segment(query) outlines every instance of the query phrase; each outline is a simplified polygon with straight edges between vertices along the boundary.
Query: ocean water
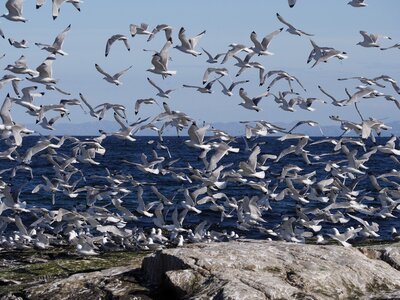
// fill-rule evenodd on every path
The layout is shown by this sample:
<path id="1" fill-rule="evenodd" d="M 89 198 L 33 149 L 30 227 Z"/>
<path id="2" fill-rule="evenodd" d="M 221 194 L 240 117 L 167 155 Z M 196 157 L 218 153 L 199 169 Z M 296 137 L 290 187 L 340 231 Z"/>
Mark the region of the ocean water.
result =
<path id="1" fill-rule="evenodd" d="M 185 200 L 181 189 L 200 187 L 202 182 L 192 179 L 192 183 L 176 181 L 170 174 L 162 175 L 155 175 L 142 172 L 135 166 L 124 162 L 124 160 L 141 163 L 141 156 L 144 152 L 151 161 L 153 148 L 159 155 L 167 159 L 161 164 L 165 166 L 169 161 L 180 159 L 171 166 L 176 172 L 191 174 L 187 169 L 189 163 L 193 168 L 204 169 L 204 164 L 198 157 L 201 151 L 187 146 L 184 142 L 189 137 L 164 137 L 163 145 L 168 147 L 171 157 L 170 159 L 166 150 L 156 148 L 158 137 L 138 137 L 135 142 L 123 141 L 114 137 L 107 137 L 101 145 L 107 150 L 104 156 L 97 154 L 94 160 L 101 164 L 95 165 L 79 163 L 73 165 L 82 171 L 74 174 L 69 182 L 81 179 L 77 186 L 100 186 L 106 191 L 108 182 L 92 175 L 107 176 L 106 167 L 114 174 L 129 174 L 138 182 L 143 182 L 143 197 L 145 202 L 157 201 L 157 197 L 152 193 L 150 186 L 155 185 L 161 193 L 170 198 L 174 195 L 174 203 L 166 214 L 167 222 L 171 220 L 171 214 L 175 207 L 181 209 L 180 201 Z M 86 204 L 86 192 L 80 192 L 77 198 L 69 198 L 61 192 L 56 192 L 54 206 L 52 202 L 52 194 L 43 190 L 33 194 L 32 191 L 37 184 L 44 183 L 42 175 L 51 179 L 55 177 L 54 169 L 45 156 L 50 151 L 46 150 L 35 155 L 29 165 L 33 170 L 33 180 L 26 171 L 17 171 L 16 177 L 10 177 L 10 172 L 1 173 L 1 179 L 12 187 L 13 192 L 21 188 L 20 201 L 26 201 L 28 208 L 36 207 L 54 210 L 61 208 L 83 212 L 88 208 Z M 269 181 L 269 189 L 277 185 L 275 192 L 279 192 L 287 186 L 277 178 L 285 165 L 294 164 L 303 169 L 299 174 L 306 174 L 315 170 L 314 180 L 318 181 L 332 176 L 324 170 L 327 161 L 341 161 L 340 166 L 346 165 L 346 156 L 341 152 L 333 153 L 334 144 L 328 143 L 313 145 L 308 145 L 304 148 L 312 155 L 331 154 L 318 157 L 310 157 L 312 164 L 308 166 L 299 155 L 289 154 L 277 162 L 268 159 L 265 164 L 268 168 L 265 179 L 247 178 L 256 181 Z M 236 212 L 232 212 L 232 217 L 226 218 L 221 222 L 220 213 L 213 211 L 209 203 L 197 206 L 203 212 L 198 214 L 189 211 L 182 226 L 188 228 L 207 220 L 213 230 L 234 230 L 244 237 L 255 238 L 267 238 L 257 229 L 243 230 L 237 229 L 238 221 Z M 282 201 L 269 200 L 271 209 L 262 208 L 262 216 L 265 221 L 258 225 L 268 229 L 275 229 L 285 216 L 296 216 L 296 207 L 322 209 L 330 204 L 311 200 L 307 204 L 298 202 L 287 195 Z M 400 226 L 398 219 L 400 214 L 397 208 L 393 210 L 394 219 L 367 215 L 344 209 L 335 209 L 345 214 L 350 213 L 360 217 L 369 222 L 378 222 L 380 230 L 378 239 L 390 239 L 392 226 L 396 227 Z M 133 192 L 122 198 L 122 205 L 132 211 L 140 220 L 128 222 L 127 227 L 154 227 L 153 219 L 140 215 L 134 211 L 137 206 L 136 188 L 129 182 L 120 184 Z M 377 198 L 378 192 L 373 189 L 367 174 L 358 176 L 353 180 L 349 178 L 343 182 L 349 187 L 357 181 L 356 190 L 361 190 L 360 195 L 374 196 L 375 200 L 356 200 L 372 207 L 380 207 L 381 203 Z M 389 155 L 377 151 L 365 164 L 370 172 L 376 176 L 398 168 Z M 297 140 L 278 141 L 276 136 L 249 141 L 248 146 L 260 145 L 262 154 L 278 154 L 292 144 L 296 144 Z M 218 163 L 228 166 L 222 172 L 233 169 L 238 170 L 239 162 L 247 160 L 251 152 L 246 146 L 244 139 L 240 137 L 231 146 L 240 148 L 239 153 L 229 153 Z M 229 181 L 225 188 L 212 193 L 223 192 L 229 197 L 234 197 L 239 200 L 246 196 L 265 196 L 262 192 L 247 185 Z M 322 234 L 332 233 L 332 227 L 338 228 L 340 232 L 351 226 L 357 227 L 359 223 L 351 218 L 348 223 L 342 224 L 322 221 Z M 26 137 L 18 151 L 21 156 L 38 141 L 39 137 Z M 71 148 L 76 145 L 67 140 L 60 149 L 56 149 L 58 155 L 71 156 Z M 34 213 L 21 213 L 21 218 L 27 227 L 38 218 Z M 109 199 L 95 201 L 95 205 L 105 207 L 114 213 L 118 213 Z M 4 160 L 0 161 L 2 170 L 19 165 L 14 161 Z M 349 150 L 358 149 L 357 158 L 364 153 L 363 147 L 347 144 Z M 390 183 L 379 181 L 382 187 L 394 188 Z M 8 210 L 3 212 L 1 216 L 12 216 L 15 212 Z M 388 138 L 377 138 L 377 144 L 385 144 Z M 11 223 L 5 230 L 9 232 L 16 229 Z M 369 140 L 365 143 L 367 149 L 375 145 Z M 0 151 L 6 150 L 6 145 L 1 145 Z M 294 184 L 300 189 L 304 189 L 304 185 Z M 81 140 L 89 139 L 92 137 L 77 137 Z M 348 201 L 339 197 L 336 202 Z M 319 137 L 312 138 L 310 142 L 319 140 Z M 297 221 L 294 226 L 303 228 Z M 213 151 L 206 156 L 208 160 Z M 307 215 L 312 219 L 313 215 Z"/>

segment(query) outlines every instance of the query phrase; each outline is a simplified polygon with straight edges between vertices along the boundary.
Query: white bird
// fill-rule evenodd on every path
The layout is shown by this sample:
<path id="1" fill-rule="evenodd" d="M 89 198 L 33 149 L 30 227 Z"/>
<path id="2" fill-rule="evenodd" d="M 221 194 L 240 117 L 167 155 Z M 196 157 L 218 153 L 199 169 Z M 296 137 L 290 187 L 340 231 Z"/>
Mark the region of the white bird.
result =
<path id="1" fill-rule="evenodd" d="M 352 0 L 347 3 L 347 4 L 352 6 L 355 7 L 365 7 L 368 5 L 365 2 L 365 0 Z"/>
<path id="2" fill-rule="evenodd" d="M 110 74 L 106 72 L 96 63 L 95 66 L 98 72 L 105 76 L 103 79 L 110 83 L 114 84 L 118 86 L 122 84 L 121 80 L 120 82 L 119 79 L 120 77 L 125 74 L 128 70 L 132 68 L 132 66 L 130 66 L 127 68 L 111 76 Z"/>
<path id="3" fill-rule="evenodd" d="M 196 57 L 197 56 L 202 54 L 202 53 L 195 50 L 195 48 L 201 38 L 206 32 L 205 30 L 200 33 L 194 37 L 187 39 L 185 34 L 185 30 L 184 27 L 181 27 L 178 37 L 181 42 L 181 45 L 178 45 L 173 48 L 175 48 L 185 53 L 190 54 Z"/>
<path id="4" fill-rule="evenodd" d="M 28 80 L 39 83 L 47 85 L 48 84 L 56 84 L 57 82 L 52 76 L 52 66 L 53 62 L 55 59 L 55 55 L 51 54 L 53 55 L 48 56 L 43 63 L 36 68 L 36 69 L 38 75 L 34 77 L 30 78 L 25 78 Z"/>
<path id="5" fill-rule="evenodd" d="M 359 42 L 356 44 L 365 47 L 380 47 L 380 46 L 377 42 L 378 38 L 383 38 L 392 40 L 391 39 L 391 37 L 383 35 L 374 34 L 370 34 L 365 31 L 360 31 L 360 33 L 363 37 L 363 41 L 361 42 Z"/>
<path id="6" fill-rule="evenodd" d="M 124 35 L 120 34 L 116 34 L 112 36 L 107 40 L 105 51 L 105 56 L 106 58 L 109 54 L 111 46 L 117 41 L 122 41 L 124 44 L 127 50 L 130 51 L 130 46 L 128 42 L 128 38 Z"/>
<path id="7" fill-rule="evenodd" d="M 203 76 L 203 84 L 205 84 L 208 80 L 208 78 L 211 73 L 215 73 L 222 76 L 218 77 L 220 78 L 224 76 L 229 76 L 229 73 L 227 68 L 215 68 L 209 67 L 211 68 L 207 68 Z"/>
<path id="8" fill-rule="evenodd" d="M 147 42 L 148 42 L 153 39 L 156 34 L 161 31 L 163 31 L 165 32 L 165 36 L 167 41 L 171 40 L 172 43 L 172 28 L 170 25 L 164 24 L 159 24 L 153 29 L 147 40 Z"/>
<path id="9" fill-rule="evenodd" d="M 214 92 L 211 90 L 212 86 L 220 77 L 209 82 L 203 87 L 199 86 L 189 85 L 183 84 L 183 87 L 190 88 L 194 88 L 201 93 L 208 93 L 210 94 Z"/>
<path id="10" fill-rule="evenodd" d="M 69 26 L 60 33 L 57 36 L 54 41 L 52 45 L 39 43 L 36 43 L 34 44 L 38 46 L 43 48 L 40 49 L 45 50 L 53 54 L 67 55 L 69 54 L 65 52 L 61 49 L 64 42 L 65 36 L 67 32 L 71 29 L 71 23 Z"/>
<path id="11" fill-rule="evenodd" d="M 208 58 L 206 62 L 207 62 L 211 64 L 218 63 L 218 60 L 222 55 L 223 57 L 224 53 L 220 53 L 215 55 L 216 56 L 213 56 L 207 51 L 203 48 L 202 47 L 203 52 L 207 55 Z"/>
<path id="12" fill-rule="evenodd" d="M 258 96 L 251 98 L 249 98 L 243 88 L 240 88 L 239 92 L 239 96 L 245 101 L 239 104 L 240 105 L 247 109 L 252 110 L 259 112 L 261 109 L 257 106 L 261 99 L 269 94 L 269 92 L 265 92 L 261 94 Z"/>
<path id="13" fill-rule="evenodd" d="M 67 3 L 71 3 L 78 11 L 82 10 L 80 8 L 80 4 L 84 1 L 80 0 L 52 0 L 52 17 L 54 21 L 59 15 L 62 4 Z M 43 6 L 43 4 L 47 1 L 45 0 L 36 0 L 36 9 L 38 9 Z"/>
<path id="14" fill-rule="evenodd" d="M 28 20 L 22 16 L 23 12 L 23 4 L 24 0 L 8 0 L 5 4 L 6 9 L 8 10 L 8 14 L 4 14 L 0 16 L 6 18 L 7 20 L 19 22 L 24 22 L 24 23 Z"/>
<path id="15" fill-rule="evenodd" d="M 29 47 L 28 46 L 27 44 L 28 44 L 27 40 L 23 39 L 21 41 L 17 41 L 11 38 L 8 39 L 10 45 L 16 48 L 24 49 Z"/>
<path id="16" fill-rule="evenodd" d="M 280 28 L 280 29 L 274 31 L 264 37 L 261 42 L 257 40 L 257 35 L 255 31 L 252 32 L 250 36 L 251 41 L 254 43 L 254 47 L 249 48 L 259 55 L 273 55 L 273 53 L 268 51 L 268 47 L 270 44 L 273 38 L 274 37 L 280 33 L 283 29 L 284 28 Z"/>
<path id="17" fill-rule="evenodd" d="M 165 90 L 165 91 L 155 84 L 151 79 L 147 77 L 148 82 L 159 91 L 158 92 L 156 95 L 160 97 L 167 98 L 169 99 L 170 98 L 169 94 L 174 91 L 175 91 L 175 89 L 171 89 Z"/>
<path id="18" fill-rule="evenodd" d="M 162 75 L 163 78 L 166 78 L 168 76 L 175 75 L 177 71 L 174 71 L 168 70 L 168 63 L 169 59 L 168 50 L 171 48 L 172 44 L 172 39 L 170 38 L 165 44 L 159 53 L 157 51 L 153 56 L 151 62 L 153 66 L 153 68 L 149 69 L 146 70 L 148 71 L 157 74 Z"/>
<path id="19" fill-rule="evenodd" d="M 218 79 L 217 81 L 220 83 L 223 89 L 222 88 L 222 93 L 228 96 L 232 96 L 233 94 L 233 90 L 237 85 L 249 82 L 249 80 L 238 81 L 232 82 L 228 89 L 224 83 L 223 83 Z"/>
<path id="20" fill-rule="evenodd" d="M 145 99 L 140 99 L 136 100 L 134 110 L 135 115 L 137 115 L 139 111 L 141 105 L 144 104 L 153 104 L 157 103 L 155 99 L 151 98 L 147 98 Z"/>
<path id="21" fill-rule="evenodd" d="M 135 37 L 137 34 L 142 35 L 151 35 L 151 32 L 147 30 L 148 28 L 148 24 L 144 23 L 139 24 L 141 25 L 130 24 L 130 32 L 132 37 Z"/>
<path id="22" fill-rule="evenodd" d="M 10 64 L 6 66 L 5 70 L 7 70 L 17 74 L 28 74 L 31 76 L 32 76 L 38 75 L 38 72 L 34 70 L 32 70 L 28 68 L 26 59 L 24 55 L 21 55 L 19 59 L 16 61 L 15 61 L 14 65 L 10 65 Z"/>
<path id="23" fill-rule="evenodd" d="M 302 35 L 313 36 L 313 34 L 310 34 L 296 28 L 285 20 L 278 12 L 276 15 L 279 21 L 284 24 L 288 26 L 289 27 L 285 30 L 288 32 L 292 34 L 300 36 Z"/>
<path id="24" fill-rule="evenodd" d="M 226 52 L 221 64 L 224 64 L 228 59 L 232 57 L 238 53 L 242 51 L 244 51 L 248 53 L 252 53 L 253 51 L 252 49 L 245 46 L 246 45 L 233 43 L 228 46 L 232 48 L 230 49 Z"/>

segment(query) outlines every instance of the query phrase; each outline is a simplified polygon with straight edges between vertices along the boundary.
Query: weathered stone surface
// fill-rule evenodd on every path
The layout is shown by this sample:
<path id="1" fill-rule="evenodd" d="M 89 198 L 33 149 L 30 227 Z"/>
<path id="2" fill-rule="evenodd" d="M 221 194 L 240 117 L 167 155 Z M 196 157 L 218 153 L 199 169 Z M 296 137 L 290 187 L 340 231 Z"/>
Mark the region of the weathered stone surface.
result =
<path id="1" fill-rule="evenodd" d="M 145 258 L 143 262 L 142 268 L 148 279 L 155 285 L 167 287 L 175 290 L 177 296 L 195 299 L 215 298 L 220 299 L 351 299 L 365 297 L 372 299 L 399 296 L 400 284 L 400 272 L 384 261 L 380 259 L 380 255 L 374 255 L 375 251 L 386 249 L 388 254 L 393 260 L 400 259 L 399 248 L 389 247 L 371 251 L 370 255 L 366 255 L 356 248 L 348 248 L 332 245 L 303 245 L 278 242 L 244 240 L 227 243 L 195 244 L 182 248 L 161 250 Z"/>

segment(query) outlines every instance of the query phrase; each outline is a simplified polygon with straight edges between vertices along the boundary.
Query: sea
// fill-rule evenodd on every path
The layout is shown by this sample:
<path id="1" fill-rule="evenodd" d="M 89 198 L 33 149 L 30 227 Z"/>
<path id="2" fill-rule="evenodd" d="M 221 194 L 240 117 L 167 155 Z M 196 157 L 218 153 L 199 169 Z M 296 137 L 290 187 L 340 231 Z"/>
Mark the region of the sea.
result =
<path id="1" fill-rule="evenodd" d="M 142 172 L 134 165 L 125 162 L 141 163 L 141 157 L 144 152 L 150 162 L 153 149 L 166 160 L 161 164 L 166 167 L 169 162 L 175 161 L 170 168 L 189 175 L 188 166 L 199 169 L 204 169 L 204 162 L 199 158 L 200 150 L 188 147 L 185 142 L 189 138 L 185 136 L 163 137 L 162 145 L 168 148 L 171 158 L 166 149 L 161 149 L 157 143 L 159 138 L 138 136 L 134 142 L 122 140 L 112 136 L 106 138 L 101 144 L 106 150 L 104 155 L 97 154 L 94 160 L 100 163 L 99 165 L 79 163 L 73 165 L 81 170 L 70 177 L 70 183 L 82 178 L 76 187 L 91 186 L 98 186 L 106 189 L 107 181 L 97 176 L 107 176 L 106 168 L 113 174 L 130 174 L 135 181 L 143 184 L 143 198 L 146 203 L 157 201 L 157 197 L 151 190 L 151 185 L 155 185 L 160 192 L 168 198 L 173 198 L 174 203 L 166 215 L 166 220 L 170 222 L 171 214 L 175 207 L 181 210 L 180 201 L 184 200 L 183 189 L 188 188 L 192 190 L 201 186 L 201 181 L 178 181 L 168 174 L 156 175 Z M 27 208 L 41 208 L 52 210 L 62 208 L 83 212 L 88 209 L 85 192 L 80 192 L 77 198 L 69 198 L 61 192 L 56 192 L 54 205 L 52 201 L 52 194 L 43 190 L 32 193 L 35 186 L 44 182 L 43 176 L 54 179 L 55 173 L 51 163 L 44 156 L 53 150 L 45 150 L 35 155 L 29 165 L 33 171 L 33 179 L 27 171 L 19 170 L 13 178 L 10 171 L 1 172 L 0 179 L 10 186 L 14 192 L 20 189 L 20 202 L 27 202 Z M 326 162 L 342 161 L 340 165 L 346 165 L 346 157 L 341 151 L 333 152 L 334 145 L 328 142 L 310 145 L 313 141 L 319 141 L 323 137 L 311 137 L 309 143 L 304 149 L 309 151 L 312 164 L 308 166 L 300 155 L 289 154 L 277 162 L 268 159 L 264 165 L 269 167 L 266 171 L 265 179 L 248 178 L 248 180 L 269 182 L 269 189 L 277 185 L 276 193 L 285 187 L 285 181 L 279 181 L 278 177 L 285 165 L 292 164 L 304 169 L 298 174 L 305 174 L 315 171 L 314 180 L 319 181 L 332 176 L 325 170 Z M 206 220 L 212 230 L 237 232 L 241 237 L 261 239 L 268 237 L 257 228 L 245 230 L 238 226 L 238 216 L 233 212 L 231 217 L 225 217 L 221 222 L 221 213 L 211 210 L 209 203 L 196 206 L 203 212 L 199 213 L 189 212 L 183 222 L 183 227 L 192 228 Z M 240 148 L 239 153 L 229 153 L 217 164 L 227 166 L 222 172 L 239 169 L 239 162 L 248 160 L 252 146 L 259 145 L 262 154 L 279 154 L 282 150 L 297 142 L 297 140 L 279 141 L 277 137 L 262 137 L 248 141 L 239 136 L 230 146 Z M 387 154 L 378 151 L 364 164 L 368 168 L 364 175 L 357 175 L 356 179 L 347 178 L 342 181 L 349 187 L 357 181 L 355 189 L 360 191 L 360 195 L 369 195 L 376 200 L 356 200 L 372 207 L 380 207 L 381 204 L 377 197 L 378 193 L 372 186 L 367 174 L 381 175 L 399 167 Z M 297 217 L 296 208 L 318 208 L 322 209 L 330 204 L 311 200 L 307 203 L 299 203 L 288 195 L 281 202 L 269 198 L 270 209 L 262 208 L 262 218 L 266 221 L 258 224 L 266 229 L 274 229 L 281 224 L 284 217 Z M 362 218 L 366 221 L 379 223 L 379 236 L 375 240 L 391 240 L 391 228 L 400 226 L 398 219 L 400 214 L 398 209 L 393 210 L 394 217 L 383 218 L 371 215 L 367 215 L 344 209 L 335 209 L 345 214 L 349 213 Z M 155 227 L 153 219 L 136 213 L 137 199 L 136 187 L 129 182 L 121 184 L 132 192 L 122 199 L 122 205 L 131 211 L 138 217 L 138 221 L 129 221 L 126 226 L 130 228 L 138 227 L 148 229 Z M 222 192 L 229 196 L 239 200 L 246 196 L 266 196 L 260 191 L 242 183 L 228 182 L 226 187 L 213 193 Z M 356 227 L 361 224 L 351 218 L 344 224 L 321 221 L 323 235 L 331 233 L 335 226 L 341 233 L 351 226 Z M 21 156 L 41 138 L 37 136 L 24 137 L 23 145 L 16 150 Z M 77 145 L 67 140 L 61 148 L 54 150 L 61 156 L 71 156 L 72 148 Z M 29 227 L 38 217 L 33 213 L 20 213 L 25 226 Z M 109 199 L 96 200 L 95 205 L 105 207 L 113 212 L 118 213 Z M 388 139 L 387 137 L 378 137 L 375 144 L 370 140 L 365 141 L 367 150 L 376 145 L 384 145 Z M 0 170 L 16 167 L 18 162 L 1 159 Z M 350 150 L 357 149 L 357 158 L 365 152 L 362 147 L 350 144 L 346 144 Z M 16 230 L 14 224 L 9 224 L 2 234 Z M 7 209 L 1 216 L 12 216 L 16 212 Z M 378 181 L 382 187 L 394 187 L 388 182 Z M 90 140 L 94 137 L 78 136 L 79 141 Z M 1 144 L 0 151 L 7 149 L 7 145 Z M 207 158 L 208 160 L 214 151 L 209 151 Z M 338 197 L 337 202 L 348 201 Z M 295 184 L 299 189 L 305 186 Z M 297 222 L 295 226 L 301 227 Z M 313 215 L 307 215 L 312 219 Z"/>

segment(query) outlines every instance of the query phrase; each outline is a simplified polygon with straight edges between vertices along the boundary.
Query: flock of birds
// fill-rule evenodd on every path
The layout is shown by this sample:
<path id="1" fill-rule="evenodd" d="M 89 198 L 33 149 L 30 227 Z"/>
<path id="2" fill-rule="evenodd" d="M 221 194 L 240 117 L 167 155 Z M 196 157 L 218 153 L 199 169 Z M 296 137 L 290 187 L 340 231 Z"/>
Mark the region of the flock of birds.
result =
<path id="1" fill-rule="evenodd" d="M 62 48 L 64 40 L 71 29 L 71 24 L 57 36 L 52 44 L 35 43 L 49 55 L 36 69 L 30 69 L 24 55 L 4 69 L 9 72 L 0 79 L 0 89 L 11 83 L 15 95 L 7 94 L 0 108 L 0 130 L 4 151 L 0 152 L 0 158 L 13 164 L 11 168 L 0 170 L 0 249 L 47 248 L 56 245 L 73 245 L 81 255 L 96 255 L 101 250 L 136 249 L 158 249 L 171 245 L 181 246 L 187 242 L 226 241 L 240 237 L 235 231 L 218 230 L 218 224 L 212 224 L 205 220 L 194 226 L 185 223 L 187 217 L 210 213 L 219 214 L 221 225 L 226 219 L 233 220 L 238 232 L 257 231 L 269 238 L 301 243 L 312 240 L 322 244 L 331 238 L 348 247 L 354 239 L 379 237 L 379 224 L 374 221 L 383 218 L 395 218 L 400 204 L 400 173 L 395 170 L 379 174 L 369 171 L 368 162 L 378 155 L 392 160 L 393 164 L 399 165 L 400 149 L 395 135 L 380 146 L 375 137 L 389 128 L 383 121 L 373 118 L 364 118 L 356 106 L 367 98 L 381 97 L 400 108 L 399 102 L 393 94 L 400 94 L 400 89 L 395 79 L 386 75 L 379 75 L 374 78 L 354 77 L 337 79 L 357 81 L 356 91 L 352 94 L 346 88 L 346 97 L 339 100 L 319 85 L 323 98 L 303 97 L 296 90 L 307 92 L 300 79 L 283 70 L 268 70 L 255 58 L 274 54 L 270 51 L 271 41 L 285 30 L 290 34 L 301 36 L 313 36 L 289 23 L 278 13 L 276 18 L 285 26 L 273 31 L 260 39 L 254 31 L 250 33 L 251 46 L 240 43 L 231 43 L 226 51 L 214 55 L 199 46 L 206 30 L 189 39 L 183 26 L 178 33 L 179 44 L 174 41 L 175 30 L 167 24 L 160 24 L 150 30 L 147 24 L 129 25 L 131 37 L 120 34 L 113 35 L 106 41 L 105 54 L 106 58 L 118 42 L 130 50 L 129 38 L 143 35 L 149 42 L 160 33 L 165 33 L 165 45 L 158 51 L 153 51 L 148 81 L 156 93 L 153 98 L 137 99 L 133 111 L 137 116 L 144 105 L 160 105 L 161 113 L 129 123 L 126 106 L 118 103 L 106 103 L 93 107 L 82 93 L 75 98 L 59 87 L 52 75 L 52 68 L 58 57 L 68 55 Z M 354 106 L 361 120 L 357 122 L 330 115 L 331 120 L 337 121 L 343 131 L 340 137 L 313 140 L 307 135 L 294 131 L 302 126 L 320 126 L 317 122 L 310 120 L 299 121 L 293 128 L 286 129 L 263 120 L 244 123 L 244 137 L 235 137 L 208 124 L 199 125 L 186 113 L 171 109 L 167 101 L 175 90 L 161 88 L 156 80 L 173 76 L 178 72 L 169 68 L 171 47 L 199 60 L 206 58 L 207 67 L 204 72 L 201 85 L 182 85 L 205 94 L 211 93 L 217 81 L 226 96 L 240 98 L 243 109 L 260 111 L 260 101 L 270 96 L 282 110 L 293 112 L 297 108 L 313 111 L 316 102 L 338 106 Z M 94 119 L 101 120 L 110 111 L 121 129 L 112 133 L 101 131 L 97 137 L 90 138 L 42 136 L 35 145 L 22 152 L 24 137 L 35 132 L 24 125 L 13 120 L 12 109 L 17 105 L 26 109 L 27 117 L 51 132 L 58 120 L 69 117 L 71 106 L 79 106 Z M 140 162 L 121 159 L 121 163 L 132 166 L 132 174 L 103 168 L 96 157 L 105 155 L 107 150 L 102 144 L 107 137 L 112 136 L 133 144 L 137 133 L 145 129 L 156 131 L 158 138 L 147 142 L 154 147 L 151 156 L 142 152 Z M 52 167 L 52 174 L 41 175 L 43 181 L 28 192 L 50 194 L 54 206 L 61 197 L 75 201 L 83 198 L 86 205 L 69 208 L 49 209 L 33 205 L 20 197 L 37 171 L 32 163 L 39 158 L 45 158 Z M 187 128 L 188 138 L 182 146 L 197 156 L 201 166 L 197 167 L 172 153 L 164 142 L 163 132 L 168 127 L 175 128 L 178 135 Z M 265 92 L 257 96 L 249 95 L 245 90 L 250 80 L 226 81 L 231 72 L 222 65 L 232 61 L 237 69 L 236 77 L 255 68 L 259 75 L 259 87 L 269 82 Z M 312 40 L 307 63 L 315 65 L 335 59 L 347 59 L 347 53 L 331 47 L 319 46 Z M 282 215 L 280 224 L 272 227 L 268 225 L 268 216 L 275 204 L 282 201 L 291 201 L 296 204 L 293 215 Z M 28 22 L 23 13 L 23 0 L 7 0 L 5 6 L 9 13 L 0 16 L 12 22 Z M 258 138 L 273 134 L 281 135 L 277 141 L 291 144 L 279 153 L 269 153 Z M 378 47 L 382 50 L 400 48 L 398 44 L 382 48 L 377 40 L 390 37 L 360 31 L 363 40 L 357 44 L 363 47 Z M 132 66 L 113 74 L 96 63 L 95 67 L 107 83 L 120 85 L 122 77 Z M 163 176 L 176 182 L 177 189 L 171 196 L 161 193 L 162 187 L 152 184 L 152 179 Z M 61 94 L 63 99 L 51 105 L 38 105 L 35 99 L 44 95 L 44 89 Z M 52 0 L 52 17 L 56 20 L 64 3 L 70 3 L 80 11 L 81 0 Z M 97 167 L 95 178 L 102 181 L 103 185 L 90 185 L 81 165 Z M 253 190 L 254 194 L 239 198 L 228 193 L 232 185 Z M 310 146 L 323 143 L 330 145 L 331 149 L 328 153 L 311 153 Z M 22 49 L 28 48 L 26 40 L 17 41 L 8 37 L 11 47 Z M 22 175 L 26 177 L 26 183 L 15 186 L 6 181 Z M 141 219 L 151 219 L 151 230 L 134 226 Z M 240 154 L 248 157 L 235 163 L 225 164 L 226 158 Z M 272 91 L 278 81 L 287 82 L 288 91 Z M 347 3 L 354 7 L 366 7 L 365 1 L 353 0 Z M 136 204 L 134 209 L 127 209 L 126 200 L 132 196 Z M 147 181 L 138 181 L 135 175 L 139 172 L 147 176 Z M 246 149 L 238 149 L 238 141 L 246 141 Z M 68 155 L 58 152 L 63 146 L 70 150 Z M 271 166 L 282 164 L 280 171 L 271 171 Z M 37 9 L 45 5 L 45 0 L 37 0 Z M 382 91 L 386 84 L 392 93 Z M 297 1 L 289 0 L 289 6 L 293 7 Z M 399 237 L 393 227 L 393 239 Z M 8 34 L 0 29 L 3 39 Z M 355 137 L 343 136 L 348 132 Z M 336 227 L 347 228 L 340 232 Z M 21 89 L 22 82 L 29 83 Z M 161 106 L 158 99 L 165 99 Z M 304 168 L 313 168 L 307 173 Z"/>

